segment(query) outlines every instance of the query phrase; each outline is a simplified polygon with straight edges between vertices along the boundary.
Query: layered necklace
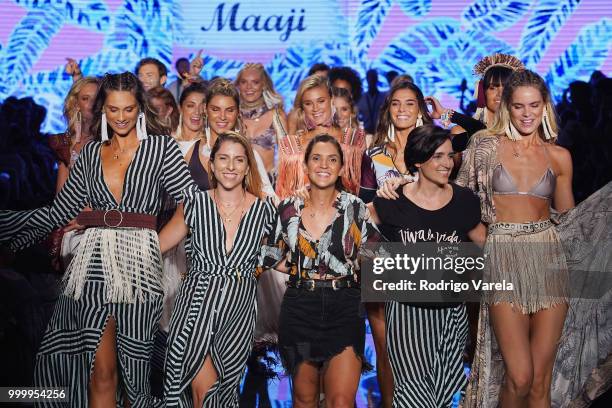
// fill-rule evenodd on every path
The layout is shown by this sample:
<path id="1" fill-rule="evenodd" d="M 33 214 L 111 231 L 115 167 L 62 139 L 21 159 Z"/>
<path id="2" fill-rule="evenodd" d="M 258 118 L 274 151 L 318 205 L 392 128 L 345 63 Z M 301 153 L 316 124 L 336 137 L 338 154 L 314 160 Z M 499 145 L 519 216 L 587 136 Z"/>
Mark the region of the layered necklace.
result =
<path id="1" fill-rule="evenodd" d="M 242 208 L 246 200 L 246 194 L 243 190 L 243 196 L 241 200 L 237 204 L 222 202 L 217 198 L 216 189 L 213 192 L 213 199 L 217 205 L 219 211 L 222 218 L 225 223 L 231 223 L 233 218 L 235 219 L 234 215 L 237 213 L 238 209 Z M 244 211 L 242 211 L 237 215 L 239 220 L 242 216 Z"/>
<path id="2" fill-rule="evenodd" d="M 260 118 L 269 110 L 265 103 L 264 98 L 262 97 L 257 100 L 257 101 L 249 103 L 250 102 L 241 102 L 240 107 L 241 116 L 245 119 L 254 120 L 255 122 L 259 122 Z"/>

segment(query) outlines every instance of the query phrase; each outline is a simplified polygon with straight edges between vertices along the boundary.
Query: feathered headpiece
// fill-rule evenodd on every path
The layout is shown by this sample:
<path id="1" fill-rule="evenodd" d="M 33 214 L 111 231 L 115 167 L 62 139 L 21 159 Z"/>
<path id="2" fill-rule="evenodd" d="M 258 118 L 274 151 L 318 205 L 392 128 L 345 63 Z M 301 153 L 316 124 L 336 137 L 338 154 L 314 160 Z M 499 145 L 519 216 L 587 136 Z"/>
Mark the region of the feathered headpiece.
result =
<path id="1" fill-rule="evenodd" d="M 483 81 L 486 72 L 493 67 L 500 66 L 508 68 L 514 71 L 524 70 L 525 67 L 521 60 L 514 56 L 506 54 L 494 54 L 483 57 L 474 67 L 473 72 L 482 78 L 475 85 L 474 99 L 477 99 L 477 109 L 474 117 L 482 121 L 485 116 L 484 114 L 486 105 L 485 98 L 484 82 Z"/>

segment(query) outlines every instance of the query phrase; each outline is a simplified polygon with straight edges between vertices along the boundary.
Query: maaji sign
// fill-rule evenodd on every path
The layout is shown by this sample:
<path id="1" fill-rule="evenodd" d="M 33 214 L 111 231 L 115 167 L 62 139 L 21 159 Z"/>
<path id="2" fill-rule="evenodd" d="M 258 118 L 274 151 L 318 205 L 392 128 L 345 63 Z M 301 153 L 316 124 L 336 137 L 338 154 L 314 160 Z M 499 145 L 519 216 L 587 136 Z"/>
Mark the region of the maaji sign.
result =
<path id="1" fill-rule="evenodd" d="M 316 0 L 307 2 L 303 1 L 272 0 L 263 2 L 259 0 L 227 1 L 209 1 L 203 2 L 188 2 L 182 4 L 186 40 L 196 46 L 201 47 L 209 51 L 226 51 L 230 50 L 247 51 L 258 49 L 281 50 L 294 43 L 333 38 L 347 32 L 346 19 L 339 13 L 339 6 L 336 1 Z"/>

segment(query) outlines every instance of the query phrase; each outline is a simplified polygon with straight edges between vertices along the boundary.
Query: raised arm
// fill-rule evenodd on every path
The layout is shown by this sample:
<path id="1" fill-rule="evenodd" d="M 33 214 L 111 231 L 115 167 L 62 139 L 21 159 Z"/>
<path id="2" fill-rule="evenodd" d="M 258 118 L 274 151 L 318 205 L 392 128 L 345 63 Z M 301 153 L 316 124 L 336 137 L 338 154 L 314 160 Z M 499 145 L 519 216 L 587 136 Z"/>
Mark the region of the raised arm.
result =
<path id="1" fill-rule="evenodd" d="M 81 78 L 82 78 L 82 73 L 77 61 L 71 58 L 66 58 L 67 62 L 65 68 L 65 72 L 71 76 L 73 80 L 73 82 L 75 82 Z"/>

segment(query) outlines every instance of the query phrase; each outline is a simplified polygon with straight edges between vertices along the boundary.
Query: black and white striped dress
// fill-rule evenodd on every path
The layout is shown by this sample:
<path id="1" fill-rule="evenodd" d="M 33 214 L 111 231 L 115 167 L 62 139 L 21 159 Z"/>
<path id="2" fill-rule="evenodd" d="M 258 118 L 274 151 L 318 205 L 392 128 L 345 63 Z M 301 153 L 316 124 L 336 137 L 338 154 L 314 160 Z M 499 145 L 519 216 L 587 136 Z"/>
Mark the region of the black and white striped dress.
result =
<path id="1" fill-rule="evenodd" d="M 206 396 L 204 402 L 204 407 L 238 407 L 238 387 L 252 346 L 257 310 L 256 293 L 257 283 L 255 272 L 264 238 L 271 233 L 276 221 L 276 209 L 269 199 L 265 201 L 257 199 L 246 212 L 240 222 L 230 254 L 226 254 L 226 238 L 225 229 L 215 204 L 208 192 L 191 191 L 185 196 L 184 207 L 185 222 L 191 231 L 186 242 L 186 249 L 189 262 L 189 272 L 179 290 L 170 324 L 164 393 L 167 407 L 193 407 L 190 384 L 203 365 L 206 356 L 210 355 L 219 377 Z"/>
<path id="2" fill-rule="evenodd" d="M 88 387 L 95 354 L 102 334 L 110 315 L 115 318 L 117 325 L 116 341 L 121 393 L 126 392 L 132 408 L 153 406 L 155 402 L 150 393 L 150 361 L 154 336 L 160 316 L 163 296 L 161 286 L 161 257 L 156 231 L 137 228 L 88 228 L 85 232 L 75 255 L 66 272 L 64 292 L 58 300 L 37 356 L 35 375 L 35 382 L 39 387 L 69 386 L 70 407 L 88 407 Z M 96 210 L 117 209 L 121 211 L 157 215 L 161 204 L 160 197 L 163 189 L 177 200 L 182 200 L 185 191 L 195 187 L 176 142 L 168 136 L 150 136 L 141 142 L 126 172 L 122 199 L 118 204 L 104 181 L 100 156 L 102 143 L 90 142 L 83 149 L 64 187 L 50 206 L 30 211 L 12 212 L 8 211 L 0 212 L 0 242 L 10 241 L 10 247 L 15 250 L 23 248 L 43 238 L 54 228 L 65 224 L 72 219 L 87 205 Z"/>

